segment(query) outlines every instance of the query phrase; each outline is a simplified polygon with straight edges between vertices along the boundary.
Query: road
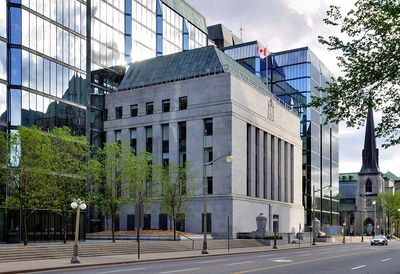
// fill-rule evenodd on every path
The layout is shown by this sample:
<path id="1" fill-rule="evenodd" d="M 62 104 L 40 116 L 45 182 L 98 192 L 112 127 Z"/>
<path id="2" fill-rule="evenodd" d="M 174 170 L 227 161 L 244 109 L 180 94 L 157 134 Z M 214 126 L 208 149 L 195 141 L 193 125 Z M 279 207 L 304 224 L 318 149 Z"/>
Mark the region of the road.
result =
<path id="1" fill-rule="evenodd" d="M 153 262 L 128 264 L 109 266 L 104 266 L 66 270 L 49 271 L 40 273 L 54 273 L 107 274 L 124 274 L 128 273 L 137 274 L 223 274 L 238 274 L 251 273 L 258 274 L 262 273 L 285 274 L 291 273 L 302 274 L 322 273 L 371 274 L 400 274 L 400 241 L 391 241 L 388 246 L 375 246 L 373 247 L 368 244 L 350 244 L 309 248 L 281 251 L 274 251 L 245 254 L 218 256 L 208 256 L 190 259 L 185 259 Z"/>

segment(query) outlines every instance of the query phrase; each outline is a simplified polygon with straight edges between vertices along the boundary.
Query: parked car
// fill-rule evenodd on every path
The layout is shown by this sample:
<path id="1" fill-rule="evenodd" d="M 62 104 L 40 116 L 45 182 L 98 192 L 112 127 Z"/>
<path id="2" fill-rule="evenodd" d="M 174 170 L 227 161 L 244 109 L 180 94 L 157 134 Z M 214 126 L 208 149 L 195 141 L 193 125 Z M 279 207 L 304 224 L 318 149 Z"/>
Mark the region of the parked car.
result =
<path id="1" fill-rule="evenodd" d="M 388 241 L 386 237 L 382 235 L 376 235 L 378 236 L 374 236 L 371 241 L 371 245 L 387 245 L 388 243 Z"/>

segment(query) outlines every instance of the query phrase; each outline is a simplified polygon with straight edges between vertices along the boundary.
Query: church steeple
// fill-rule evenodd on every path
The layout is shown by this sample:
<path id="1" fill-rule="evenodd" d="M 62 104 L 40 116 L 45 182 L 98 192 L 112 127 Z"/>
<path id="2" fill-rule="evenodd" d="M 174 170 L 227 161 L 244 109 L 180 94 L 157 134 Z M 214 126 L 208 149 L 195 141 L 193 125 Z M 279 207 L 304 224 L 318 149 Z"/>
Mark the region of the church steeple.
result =
<path id="1" fill-rule="evenodd" d="M 376 142 L 374 130 L 374 121 L 372 108 L 370 107 L 368 110 L 365 135 L 364 148 L 362 154 L 362 167 L 359 174 L 380 174 L 379 163 L 379 151 L 376 147 Z"/>

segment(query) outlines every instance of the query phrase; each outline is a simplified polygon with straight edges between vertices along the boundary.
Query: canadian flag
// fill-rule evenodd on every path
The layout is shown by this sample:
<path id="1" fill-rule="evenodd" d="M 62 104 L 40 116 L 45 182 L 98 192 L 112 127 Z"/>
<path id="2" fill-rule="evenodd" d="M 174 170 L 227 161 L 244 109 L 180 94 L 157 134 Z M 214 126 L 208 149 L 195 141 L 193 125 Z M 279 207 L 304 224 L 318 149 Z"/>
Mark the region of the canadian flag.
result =
<path id="1" fill-rule="evenodd" d="M 260 56 L 260 57 L 265 58 L 268 54 L 267 48 L 265 47 L 258 47 L 258 52 Z"/>

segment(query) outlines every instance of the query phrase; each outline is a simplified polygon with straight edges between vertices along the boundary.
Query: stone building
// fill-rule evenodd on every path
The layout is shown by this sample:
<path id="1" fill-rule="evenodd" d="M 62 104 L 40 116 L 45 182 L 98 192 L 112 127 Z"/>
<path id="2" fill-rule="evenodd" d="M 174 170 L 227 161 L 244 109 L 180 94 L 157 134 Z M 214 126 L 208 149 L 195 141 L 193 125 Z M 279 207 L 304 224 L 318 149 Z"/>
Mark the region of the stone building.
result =
<path id="1" fill-rule="evenodd" d="M 362 154 L 362 169 L 357 173 L 343 173 L 339 175 L 339 189 L 340 205 L 342 214 L 341 219 L 341 223 L 346 222 L 346 234 L 352 234 L 361 235 L 362 231 L 366 235 L 373 235 L 375 231 L 381 234 L 385 233 L 385 217 L 381 210 L 378 208 L 375 216 L 375 207 L 378 206 L 377 200 L 379 193 L 394 193 L 396 190 L 396 182 L 400 179 L 391 172 L 381 173 L 379 166 L 379 150 L 377 149 L 374 131 L 374 121 L 372 109 L 368 109 L 364 146 Z"/>
<path id="2" fill-rule="evenodd" d="M 208 229 L 214 237 L 227 235 L 227 219 L 230 218 L 230 230 L 234 237 L 237 232 L 250 232 L 256 230 L 256 217 L 262 212 L 267 218 L 266 231 L 293 232 L 298 230 L 299 224 L 304 224 L 304 209 L 302 205 L 301 162 L 302 153 L 300 136 L 298 129 L 299 119 L 295 112 L 288 106 L 278 101 L 261 80 L 215 47 L 207 47 L 133 63 L 127 72 L 117 92 L 106 96 L 105 105 L 108 115 L 104 125 L 108 142 L 123 140 L 130 142 L 138 152 L 145 150 L 152 152 L 160 163 L 171 162 L 182 164 L 186 161 L 190 162 L 199 182 L 203 181 L 203 164 L 226 154 L 231 154 L 235 161 L 230 165 L 223 161 L 217 161 L 206 169 L 208 201 Z M 180 230 L 202 232 L 203 193 L 201 188 L 189 209 L 190 213 L 180 225 Z M 162 229 L 168 227 L 168 221 L 160 210 L 158 204 L 153 204 L 146 214 L 146 228 Z M 132 229 L 134 208 L 130 206 L 123 206 L 120 216 L 119 225 L 120 230 Z"/>

